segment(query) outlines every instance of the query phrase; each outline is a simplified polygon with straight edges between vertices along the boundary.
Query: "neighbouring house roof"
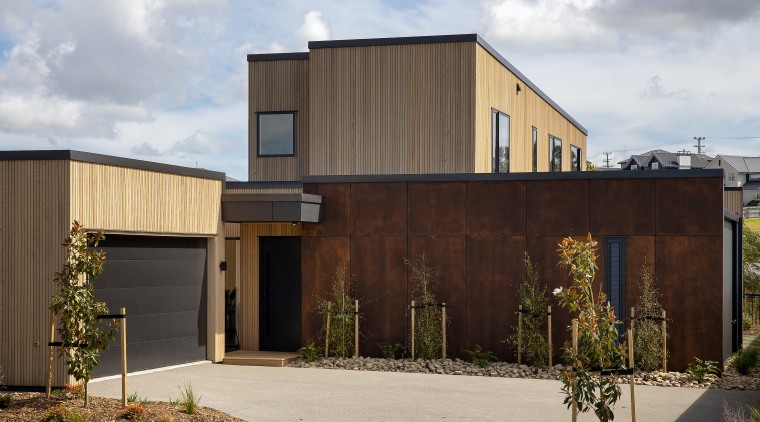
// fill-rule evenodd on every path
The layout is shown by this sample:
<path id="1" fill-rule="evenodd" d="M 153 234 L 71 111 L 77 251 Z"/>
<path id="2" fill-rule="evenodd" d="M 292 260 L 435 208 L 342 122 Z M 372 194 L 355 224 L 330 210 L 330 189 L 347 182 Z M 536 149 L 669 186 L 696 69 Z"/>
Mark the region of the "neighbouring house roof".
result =
<path id="1" fill-rule="evenodd" d="M 522 82 L 529 87 L 585 135 L 589 135 L 587 129 L 579 123 L 508 61 L 494 48 L 475 32 L 471 34 L 463 34 L 428 36 L 400 37 L 382 38 L 311 41 L 307 44 L 310 50 L 325 48 L 360 47 L 423 44 L 469 42 L 478 43 Z M 281 60 L 301 60 L 309 58 L 309 52 L 299 52 L 295 53 L 251 54 L 247 56 L 247 62 Z"/>
<path id="2" fill-rule="evenodd" d="M 637 163 L 642 168 L 649 166 L 652 160 L 656 159 L 664 169 L 678 169 L 678 154 L 663 150 L 658 149 L 638 155 L 633 155 L 626 160 L 620 161 L 621 168 L 626 168 L 633 162 Z M 705 167 L 713 158 L 703 154 L 691 154 L 691 168 L 696 169 Z"/>
<path id="3" fill-rule="evenodd" d="M 760 190 L 760 181 L 750 181 L 752 182 L 748 182 L 743 185 L 742 184 L 742 189 L 746 191 L 747 190 Z"/>
<path id="4" fill-rule="evenodd" d="M 714 158 L 716 159 L 720 159 L 724 161 L 741 173 L 760 173 L 760 157 L 751 157 L 737 156 L 723 155 L 719 155 Z"/>

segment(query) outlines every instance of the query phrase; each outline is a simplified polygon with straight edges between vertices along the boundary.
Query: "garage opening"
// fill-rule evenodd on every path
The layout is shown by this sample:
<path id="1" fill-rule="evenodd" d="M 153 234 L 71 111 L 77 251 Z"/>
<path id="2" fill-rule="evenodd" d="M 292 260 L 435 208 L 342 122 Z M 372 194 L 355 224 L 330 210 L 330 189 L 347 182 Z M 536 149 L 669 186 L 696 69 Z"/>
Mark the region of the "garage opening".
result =
<path id="1" fill-rule="evenodd" d="M 128 368 L 131 372 L 197 361 L 206 359 L 207 290 L 206 269 L 206 239 L 145 236 L 107 235 L 101 246 L 107 252 L 103 273 L 94 282 L 96 298 L 106 303 L 113 314 L 123 307 L 127 309 L 127 356 Z M 120 373 L 120 344 L 115 340 L 101 356 L 100 362 L 94 372 L 94 376 L 101 377 Z"/>

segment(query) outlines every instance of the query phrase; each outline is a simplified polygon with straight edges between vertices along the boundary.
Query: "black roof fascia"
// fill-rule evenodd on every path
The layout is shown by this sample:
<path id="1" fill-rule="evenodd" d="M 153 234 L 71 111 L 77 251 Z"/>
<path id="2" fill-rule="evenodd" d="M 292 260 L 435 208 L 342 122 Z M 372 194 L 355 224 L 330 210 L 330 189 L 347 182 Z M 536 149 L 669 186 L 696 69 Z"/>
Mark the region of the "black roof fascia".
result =
<path id="1" fill-rule="evenodd" d="M 299 181 L 229 181 L 225 183 L 225 189 L 271 189 L 294 188 L 303 188 L 303 182 Z"/>
<path id="2" fill-rule="evenodd" d="M 692 169 L 687 170 L 633 171 L 601 171 L 521 173 L 468 173 L 446 174 L 412 174 L 390 175 L 344 175 L 322 176 L 304 176 L 302 181 L 306 184 L 313 183 L 361 183 L 384 182 L 448 182 L 471 181 L 521 181 L 544 180 L 594 180 L 627 179 L 696 178 L 724 178 L 721 169 Z"/>
<path id="3" fill-rule="evenodd" d="M 0 151 L 0 161 L 56 160 L 67 160 L 84 162 L 151 171 L 192 177 L 225 181 L 225 173 L 203 169 L 193 168 L 120 157 L 73 150 L 20 150 L 16 151 Z"/>
<path id="4" fill-rule="evenodd" d="M 292 52 L 290 53 L 273 53 L 251 54 L 247 54 L 247 62 L 266 61 L 294 60 L 309 60 L 309 52 Z"/>
<path id="5" fill-rule="evenodd" d="M 376 46 L 444 43 L 469 42 L 477 42 L 483 47 L 496 59 L 556 110 L 558 112 L 569 121 L 585 135 L 588 135 L 588 130 L 573 118 L 506 59 L 494 48 L 479 35 L 475 33 L 471 34 L 464 34 L 429 36 L 402 37 L 384 38 L 314 41 L 308 43 L 308 49 L 331 48 Z"/>

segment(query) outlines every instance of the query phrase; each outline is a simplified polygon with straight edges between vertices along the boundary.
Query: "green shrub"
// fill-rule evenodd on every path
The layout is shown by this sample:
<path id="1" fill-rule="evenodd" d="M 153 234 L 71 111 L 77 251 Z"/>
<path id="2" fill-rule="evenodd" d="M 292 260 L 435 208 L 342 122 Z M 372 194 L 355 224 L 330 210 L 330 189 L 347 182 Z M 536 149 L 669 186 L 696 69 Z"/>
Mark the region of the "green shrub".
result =
<path id="1" fill-rule="evenodd" d="M 403 346 L 398 343 L 394 344 L 390 344 L 382 342 L 375 343 L 380 350 L 383 358 L 390 360 L 395 359 L 399 354 L 403 354 Z"/>
<path id="2" fill-rule="evenodd" d="M 136 393 L 129 394 L 126 400 L 130 403 L 135 403 L 144 404 L 142 405 L 149 403 L 149 401 L 144 397 L 139 397 L 137 393 L 135 392 Z"/>
<path id="3" fill-rule="evenodd" d="M 0 393 L 0 409 L 6 408 L 10 406 L 12 402 L 13 396 L 12 398 L 12 394 L 6 393 Z"/>
<path id="4" fill-rule="evenodd" d="M 442 311 L 437 305 L 436 291 L 437 286 L 436 273 L 425 256 L 423 255 L 412 260 L 404 259 L 405 264 L 410 268 L 409 286 L 410 290 L 410 301 L 414 301 L 416 306 L 423 306 L 415 310 L 415 326 L 413 327 L 415 339 L 415 358 L 428 359 L 436 359 L 442 357 L 443 334 L 442 323 Z"/>
<path id="5" fill-rule="evenodd" d="M 686 372 L 691 378 L 700 383 L 705 379 L 707 375 L 713 374 L 713 375 L 718 373 L 717 362 L 713 361 L 705 360 L 704 361 L 700 359 L 695 357 L 695 361 L 689 364 L 686 370 Z"/>
<path id="6" fill-rule="evenodd" d="M 298 356 L 303 360 L 307 362 L 313 362 L 319 360 L 322 356 L 321 352 L 314 342 L 310 342 L 309 344 L 301 348 L 297 351 Z"/>
<path id="7" fill-rule="evenodd" d="M 70 399 L 83 399 L 85 395 L 84 383 L 78 383 L 70 384 L 66 383 L 62 391 L 62 394 L 65 398 Z"/>
<path id="8" fill-rule="evenodd" d="M 145 417 L 146 411 L 145 407 L 141 404 L 137 403 L 133 403 L 128 405 L 120 411 L 119 410 L 118 417 L 121 419 L 138 421 L 142 421 Z"/>
<path id="9" fill-rule="evenodd" d="M 522 327 L 522 336 L 520 340 L 518 326 L 512 327 L 513 333 L 507 340 L 515 348 L 515 355 L 517 355 L 517 347 L 521 342 L 522 350 L 522 355 L 529 364 L 543 368 L 547 367 L 549 351 L 545 325 L 548 300 L 546 293 L 546 287 L 542 282 L 538 273 L 528 254 L 525 252 L 524 259 L 526 277 L 518 287 L 517 294 L 518 302 L 525 311 L 531 311 L 523 314 Z"/>
<path id="10" fill-rule="evenodd" d="M 47 410 L 43 416 L 42 419 L 43 422 L 81 422 L 84 420 L 82 415 L 74 409 L 70 409 L 63 403 L 58 405 Z"/>
<path id="11" fill-rule="evenodd" d="M 326 293 L 326 297 L 317 297 L 317 310 L 323 319 L 322 336 L 329 335 L 327 341 L 329 348 L 328 352 L 330 356 L 343 358 L 353 356 L 355 349 L 354 341 L 355 335 L 355 301 L 356 279 L 349 275 L 346 264 L 338 267 L 332 279 L 330 291 Z M 327 318 L 329 314 L 330 320 L 329 333 L 327 333 Z"/>
<path id="12" fill-rule="evenodd" d="M 194 414 L 197 406 L 201 399 L 201 396 L 197 396 L 194 392 L 191 384 L 185 384 L 184 388 L 180 388 L 181 394 L 179 402 L 185 409 L 186 413 L 190 414 Z"/>
<path id="13" fill-rule="evenodd" d="M 635 366 L 645 371 L 651 371 L 659 369 L 662 365 L 662 351 L 663 347 L 662 328 L 662 322 L 655 320 L 635 320 L 634 343 Z M 657 278 L 646 261 L 642 265 L 638 287 L 639 294 L 634 308 L 636 317 L 662 317 L 662 307 L 660 303 L 661 295 L 656 284 Z"/>
<path id="14" fill-rule="evenodd" d="M 474 351 L 464 350 L 471 355 L 472 363 L 481 368 L 485 368 L 489 366 L 491 362 L 496 360 L 495 355 L 490 351 L 483 350 L 481 346 L 476 344 Z"/>
<path id="15" fill-rule="evenodd" d="M 734 358 L 732 364 L 739 374 L 747 375 L 750 369 L 756 365 L 758 358 L 760 354 L 760 350 L 747 348 L 738 351 L 734 354 Z"/>

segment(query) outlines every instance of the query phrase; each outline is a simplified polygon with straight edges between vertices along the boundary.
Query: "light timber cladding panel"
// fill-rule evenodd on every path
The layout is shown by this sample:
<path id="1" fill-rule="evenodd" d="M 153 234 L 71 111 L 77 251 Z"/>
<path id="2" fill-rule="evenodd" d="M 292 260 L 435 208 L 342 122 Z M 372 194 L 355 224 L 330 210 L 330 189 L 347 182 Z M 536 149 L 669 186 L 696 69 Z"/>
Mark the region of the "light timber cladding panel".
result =
<path id="1" fill-rule="evenodd" d="M 476 123 L 476 155 L 475 172 L 491 172 L 492 124 L 491 109 L 496 109 L 510 116 L 510 162 L 511 172 L 532 172 L 532 126 L 538 129 L 537 160 L 538 171 L 549 171 L 549 134 L 562 139 L 562 171 L 570 171 L 570 144 L 582 148 L 582 165 L 585 170 L 586 136 L 568 120 L 482 47 L 478 44 L 476 48 Z M 522 91 L 517 93 L 517 83 Z"/>
<path id="2" fill-rule="evenodd" d="M 240 325 L 238 331 L 241 350 L 259 350 L 259 236 L 301 236 L 301 224 L 281 223 L 241 223 L 240 250 L 240 287 L 237 297 L 237 305 Z M 301 263 L 294 263 L 295 266 Z"/>
<path id="3" fill-rule="evenodd" d="M 309 175 L 428 173 L 461 173 L 474 171 L 474 80 L 475 42 L 311 49 L 309 61 L 310 134 Z"/>
<path id="4" fill-rule="evenodd" d="M 309 67 L 308 60 L 282 60 L 280 61 L 249 61 L 249 181 L 277 180 L 282 181 L 297 181 L 306 173 L 308 160 L 309 98 Z M 257 112 L 271 112 L 273 111 L 295 111 L 296 126 L 295 131 L 296 143 L 294 157 L 257 157 Z"/>
<path id="5" fill-rule="evenodd" d="M 68 231 L 69 217 L 68 189 L 69 171 L 68 161 L 0 161 L 0 269 L 0 364 L 5 375 L 4 381 L 7 385 L 26 386 L 36 386 L 45 385 L 47 378 L 47 345 L 50 333 L 50 298 L 56 289 L 53 280 L 54 273 L 60 270 L 66 256 L 64 248 L 60 246 Z M 55 385 L 62 385 L 68 381 L 61 359 L 57 359 Z"/>
<path id="6" fill-rule="evenodd" d="M 88 228 L 114 232 L 132 232 L 203 235 L 216 235 L 220 218 L 220 206 L 222 181 L 206 179 L 98 164 L 72 161 L 70 165 L 71 182 L 70 186 L 71 216 Z"/>

